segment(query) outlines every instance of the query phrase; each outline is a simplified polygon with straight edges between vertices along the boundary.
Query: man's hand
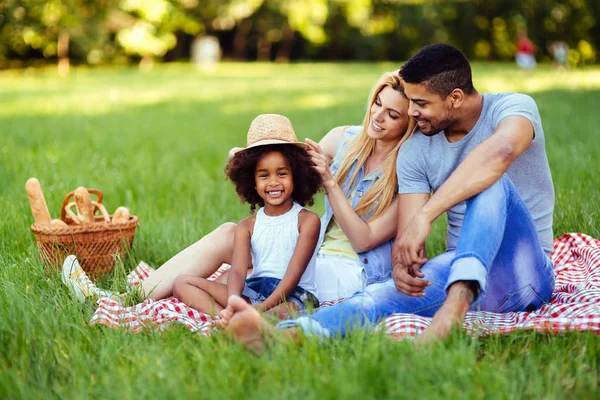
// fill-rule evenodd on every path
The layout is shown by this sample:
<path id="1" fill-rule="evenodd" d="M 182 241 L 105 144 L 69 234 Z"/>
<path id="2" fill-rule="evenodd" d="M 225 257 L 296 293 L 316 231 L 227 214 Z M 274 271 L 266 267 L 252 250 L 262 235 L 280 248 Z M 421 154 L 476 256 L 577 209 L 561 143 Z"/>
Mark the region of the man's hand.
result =
<path id="1" fill-rule="evenodd" d="M 415 296 L 423 296 L 425 287 L 431 284 L 430 281 L 419 279 L 424 277 L 420 270 L 421 267 L 427 260 L 425 249 L 425 242 L 431 230 L 431 223 L 422 213 L 417 213 L 400 237 L 395 243 L 393 249 L 393 277 L 397 290 L 408 295 Z"/>
<path id="2" fill-rule="evenodd" d="M 424 264 L 427 260 L 425 249 L 425 242 L 432 228 L 432 224 L 422 213 L 417 213 L 395 244 L 393 248 L 393 257 L 394 265 L 399 264 L 409 266 L 418 265 L 419 267 Z"/>

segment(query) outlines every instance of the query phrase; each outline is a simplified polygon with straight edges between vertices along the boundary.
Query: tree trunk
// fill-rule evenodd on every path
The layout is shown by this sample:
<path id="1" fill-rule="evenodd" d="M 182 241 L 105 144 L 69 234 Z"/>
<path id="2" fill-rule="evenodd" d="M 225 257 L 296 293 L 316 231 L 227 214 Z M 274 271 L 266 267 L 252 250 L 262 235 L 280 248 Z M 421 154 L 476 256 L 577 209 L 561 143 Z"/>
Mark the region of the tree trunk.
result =
<path id="1" fill-rule="evenodd" d="M 259 37 L 257 45 L 257 60 L 260 61 L 270 61 L 270 56 L 272 45 L 272 43 L 267 39 L 266 35 L 263 35 Z"/>
<path id="2" fill-rule="evenodd" d="M 70 38 L 68 33 L 62 32 L 59 35 L 57 43 L 57 49 L 58 63 L 57 67 L 59 75 L 63 76 L 67 75 L 69 71 L 70 65 L 68 54 L 69 40 Z"/>
<path id="3" fill-rule="evenodd" d="M 248 39 L 251 28 L 251 23 L 247 18 L 239 22 L 234 38 L 233 43 L 233 58 L 237 60 L 247 60 L 247 53 Z"/>
<path id="4" fill-rule="evenodd" d="M 149 71 L 153 68 L 154 60 L 152 56 L 150 55 L 143 55 L 141 59 L 139 65 L 139 69 L 144 72 L 148 72 Z"/>
<path id="5" fill-rule="evenodd" d="M 295 37 L 295 33 L 287 23 L 283 28 L 282 41 L 281 39 L 280 43 L 275 60 L 278 62 L 282 62 L 286 63 L 290 61 L 291 51 L 294 41 Z"/>

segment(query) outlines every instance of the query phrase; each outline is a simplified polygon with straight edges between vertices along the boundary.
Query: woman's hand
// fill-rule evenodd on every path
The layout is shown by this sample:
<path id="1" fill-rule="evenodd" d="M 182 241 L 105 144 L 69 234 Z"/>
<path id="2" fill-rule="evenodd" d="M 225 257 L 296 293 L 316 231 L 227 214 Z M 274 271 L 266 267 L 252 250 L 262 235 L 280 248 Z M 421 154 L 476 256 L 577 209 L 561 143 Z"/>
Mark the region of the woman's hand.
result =
<path id="1" fill-rule="evenodd" d="M 330 160 L 328 158 L 324 153 L 318 143 L 317 143 L 312 140 L 307 138 L 305 141 L 308 146 L 307 152 L 310 156 L 315 168 L 321 177 L 322 183 L 326 190 L 334 186 L 336 182 L 331 171 L 329 167 Z"/>

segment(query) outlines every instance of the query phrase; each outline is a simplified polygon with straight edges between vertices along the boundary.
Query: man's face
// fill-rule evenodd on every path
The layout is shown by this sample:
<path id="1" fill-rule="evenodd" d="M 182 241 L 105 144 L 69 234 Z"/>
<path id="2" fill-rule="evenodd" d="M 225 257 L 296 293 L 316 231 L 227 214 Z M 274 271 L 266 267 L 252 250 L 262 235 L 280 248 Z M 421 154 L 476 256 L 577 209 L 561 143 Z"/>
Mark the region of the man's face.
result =
<path id="1" fill-rule="evenodd" d="M 422 133 L 428 136 L 432 136 L 446 129 L 454 123 L 452 112 L 451 95 L 443 100 L 440 95 L 430 92 L 424 84 L 409 83 L 405 83 L 405 92 L 410 101 L 408 114 L 416 119 L 418 126 Z"/>

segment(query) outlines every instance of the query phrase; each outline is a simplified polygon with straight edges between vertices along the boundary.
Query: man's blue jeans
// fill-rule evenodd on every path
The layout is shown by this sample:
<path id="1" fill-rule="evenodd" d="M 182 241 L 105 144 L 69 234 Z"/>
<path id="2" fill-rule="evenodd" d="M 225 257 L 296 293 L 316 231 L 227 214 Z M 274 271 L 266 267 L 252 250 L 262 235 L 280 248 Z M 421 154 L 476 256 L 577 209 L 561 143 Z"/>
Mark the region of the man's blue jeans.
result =
<path id="1" fill-rule="evenodd" d="M 422 266 L 421 271 L 432 284 L 425 289 L 425 296 L 414 297 L 398 292 L 392 279 L 369 286 L 342 302 L 305 317 L 278 323 L 279 328 L 299 326 L 308 334 L 323 336 L 344 335 L 353 329 L 373 325 L 394 313 L 407 313 L 432 317 L 445 301 L 448 286 L 459 280 L 478 281 L 480 292 L 470 309 L 500 312 L 531 311 L 540 307 L 551 298 L 554 287 L 555 276 L 552 263 L 540 244 L 535 226 L 529 212 L 510 179 L 505 175 L 485 191 L 467 200 L 465 216 L 460 236 L 455 250 L 446 252 L 428 261 Z"/>

